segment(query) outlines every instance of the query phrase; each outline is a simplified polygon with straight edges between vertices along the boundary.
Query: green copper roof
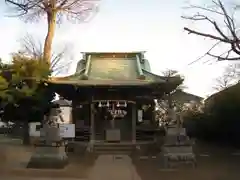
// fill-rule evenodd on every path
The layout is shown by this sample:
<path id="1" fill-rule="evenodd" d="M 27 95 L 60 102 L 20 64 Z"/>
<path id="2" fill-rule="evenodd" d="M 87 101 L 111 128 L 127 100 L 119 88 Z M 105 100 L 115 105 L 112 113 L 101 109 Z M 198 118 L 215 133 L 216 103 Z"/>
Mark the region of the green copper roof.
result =
<path id="1" fill-rule="evenodd" d="M 83 55 L 83 59 L 78 62 L 75 74 L 67 77 L 59 78 L 55 79 L 53 83 L 68 84 L 73 84 L 82 86 L 87 85 L 142 85 L 163 83 L 167 82 L 165 77 L 156 75 L 150 72 L 150 65 L 148 60 L 144 59 L 142 52 L 132 52 L 128 53 L 86 53 Z M 170 78 L 172 82 L 180 85 L 182 81 L 180 77 Z"/>
<path id="2" fill-rule="evenodd" d="M 141 78 L 142 74 L 142 69 L 140 61 L 140 57 L 141 53 L 137 52 L 132 52 L 130 53 L 85 53 L 83 57 L 85 58 L 83 59 L 78 62 L 75 75 L 80 74 L 78 74 L 84 70 L 83 76 L 78 78 L 82 79 L 95 80 L 97 79 L 102 80 L 128 80 Z"/>
<path id="3" fill-rule="evenodd" d="M 90 80 L 98 80 L 96 79 L 103 80 L 125 80 L 138 79 L 138 72 L 136 62 L 134 58 L 100 58 L 94 57 L 91 59 L 91 63 L 89 71 L 88 78 Z"/>

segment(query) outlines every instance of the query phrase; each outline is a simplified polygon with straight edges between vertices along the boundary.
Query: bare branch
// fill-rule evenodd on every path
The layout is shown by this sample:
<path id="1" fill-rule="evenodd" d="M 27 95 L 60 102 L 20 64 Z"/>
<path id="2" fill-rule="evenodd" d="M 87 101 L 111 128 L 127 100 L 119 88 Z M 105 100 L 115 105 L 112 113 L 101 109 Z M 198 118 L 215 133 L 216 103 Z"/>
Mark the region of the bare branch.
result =
<path id="1" fill-rule="evenodd" d="M 218 40 L 225 43 L 231 43 L 231 41 L 230 41 L 227 39 L 226 39 L 216 36 L 206 33 L 204 33 L 190 29 L 186 27 L 183 28 L 185 29 L 183 30 L 188 31 L 189 34 L 193 33 L 194 34 L 206 37 L 211 39 Z"/>
<path id="2" fill-rule="evenodd" d="M 204 7 L 191 5 L 189 8 L 200 10 L 203 12 L 201 13 L 198 12 L 192 16 L 184 16 L 181 18 L 187 19 L 193 21 L 205 21 L 209 23 L 215 29 L 218 34 L 219 35 L 216 35 L 212 33 L 207 33 L 202 31 L 198 31 L 184 26 L 184 30 L 188 32 L 189 34 L 193 34 L 197 35 L 214 40 L 216 40 L 219 42 L 227 44 L 231 49 L 226 52 L 219 55 L 214 55 L 216 54 L 211 53 L 212 48 L 199 59 L 201 59 L 207 55 L 217 59 L 219 61 L 227 60 L 231 61 L 240 60 L 240 40 L 237 34 L 237 28 L 234 19 L 234 13 L 230 16 L 221 0 L 215 0 L 217 1 L 212 1 L 213 5 L 212 7 Z M 220 27 L 216 20 L 215 20 L 207 15 L 206 12 L 218 15 L 222 18 L 225 25 L 230 35 L 230 36 L 225 34 L 223 30 L 224 30 L 224 27 Z M 216 45 L 214 45 L 215 49 Z"/>
<path id="3" fill-rule="evenodd" d="M 27 34 L 24 38 L 20 39 L 20 43 L 21 47 L 20 51 L 23 55 L 35 58 L 36 59 L 41 59 L 43 58 L 42 43 L 33 38 L 34 37 L 29 34 Z M 52 73 L 55 75 L 57 75 L 63 72 L 64 71 L 68 71 L 69 66 L 71 65 L 72 61 L 70 61 L 64 62 L 64 57 L 68 51 L 67 46 L 63 49 L 63 50 L 57 53 L 52 55 L 50 68 L 51 68 Z"/>
<path id="4" fill-rule="evenodd" d="M 58 21 L 61 22 L 63 17 L 65 16 L 67 20 L 75 22 L 76 21 L 78 21 L 83 22 L 88 21 L 93 17 L 92 15 L 96 13 L 98 11 L 98 7 L 96 3 L 98 1 L 96 0 L 62 0 L 60 5 L 57 6 L 58 16 Z"/>
<path id="5" fill-rule="evenodd" d="M 43 5 L 42 7 L 42 1 L 44 0 L 5 0 L 5 2 L 11 6 L 15 12 L 16 14 L 13 16 L 17 17 L 17 16 L 21 18 L 24 16 L 28 16 L 24 18 L 27 22 L 30 16 L 31 16 L 32 19 L 36 19 L 37 17 L 39 18 L 42 13 L 44 9 Z"/>
<path id="6" fill-rule="evenodd" d="M 219 34 L 221 35 L 223 39 L 225 39 L 229 40 L 229 42 L 231 41 L 221 30 L 216 21 L 212 20 L 208 17 L 204 15 L 202 15 L 198 13 L 197 14 L 191 17 L 183 16 L 182 17 L 182 18 L 191 20 L 195 21 L 199 21 L 199 20 L 203 21 L 205 20 L 211 23 Z"/>
<path id="7" fill-rule="evenodd" d="M 36 41 L 30 34 L 27 34 L 27 35 L 20 39 L 21 50 L 20 51 L 25 53 L 26 54 L 30 56 L 32 56 L 36 58 L 38 57 L 42 57 L 43 56 L 42 47 L 42 43 L 40 41 Z"/>
<path id="8" fill-rule="evenodd" d="M 214 6 L 208 7 L 204 7 L 195 5 L 191 5 L 188 7 L 183 8 L 186 9 L 193 9 L 202 10 L 207 12 L 214 13 L 220 15 L 225 15 L 220 11 L 216 10 L 213 8 L 218 6 L 218 5 L 215 1 L 211 1 L 216 5 Z"/>
<path id="9" fill-rule="evenodd" d="M 214 55 L 210 53 L 207 53 L 208 55 L 218 59 L 218 61 L 222 61 L 226 60 L 231 61 L 236 61 L 240 60 L 240 57 L 233 57 L 229 58 L 229 55 L 231 50 L 230 49 L 227 53 L 226 57 L 222 57 L 217 55 Z"/>
<path id="10" fill-rule="evenodd" d="M 209 55 L 209 54 L 215 47 L 221 43 L 221 41 L 219 41 L 213 45 L 206 53 L 195 60 L 188 64 L 189 65 L 191 65 L 197 62 L 202 59 L 206 56 Z"/>
<path id="11" fill-rule="evenodd" d="M 226 20 L 226 24 L 231 33 L 234 38 L 237 38 L 235 32 L 234 27 L 235 29 L 235 25 L 233 20 L 228 14 L 226 10 L 221 1 L 219 1 L 219 5 L 221 9 Z"/>

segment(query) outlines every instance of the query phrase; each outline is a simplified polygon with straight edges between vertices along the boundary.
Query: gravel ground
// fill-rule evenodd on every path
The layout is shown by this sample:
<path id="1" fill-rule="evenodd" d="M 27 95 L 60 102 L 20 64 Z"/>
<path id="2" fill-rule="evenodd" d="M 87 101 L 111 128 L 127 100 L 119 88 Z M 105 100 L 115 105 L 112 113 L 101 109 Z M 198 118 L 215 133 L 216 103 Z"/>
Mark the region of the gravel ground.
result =
<path id="1" fill-rule="evenodd" d="M 190 167 L 170 170 L 165 170 L 161 169 L 159 160 L 154 158 L 142 159 L 138 159 L 133 161 L 137 173 L 142 180 L 208 180 L 240 180 L 240 152 L 239 150 L 223 147 L 218 147 L 207 144 L 199 144 L 195 149 L 197 156 L 198 167 L 194 169 Z M 77 155 L 69 155 L 70 164 L 64 170 L 48 170 L 28 169 L 24 168 L 35 148 L 21 146 L 17 143 L 2 143 L 0 142 L 0 168 L 1 180 L 48 180 L 55 178 L 59 180 L 74 180 L 76 179 L 81 180 L 88 179 L 90 173 L 93 172 L 93 167 L 96 157 L 90 156 L 81 157 Z M 98 174 L 118 171 L 118 167 L 110 170 L 108 165 L 104 162 L 106 168 L 99 171 Z M 132 180 L 136 180 L 133 177 Z"/>
<path id="2" fill-rule="evenodd" d="M 20 145 L 15 144 L 9 145 L 11 144 L 1 144 L 0 147 L 0 168 L 1 180 L 2 180 L 2 177 L 6 176 L 13 177 L 15 176 L 27 178 L 28 177 L 32 177 L 45 178 L 49 177 L 56 178 L 81 178 L 85 179 L 88 175 L 89 170 L 90 170 L 93 165 L 95 158 L 96 157 L 91 156 L 79 157 L 81 156 L 73 155 L 69 155 L 69 164 L 65 169 L 59 170 L 50 170 L 46 169 L 42 170 L 36 169 L 27 169 L 25 168 L 30 158 L 32 153 L 34 152 L 34 148 L 30 147 L 24 147 Z"/>
<path id="3" fill-rule="evenodd" d="M 161 168 L 159 160 L 150 158 L 148 159 L 135 160 L 134 163 L 136 167 L 137 171 L 143 180 L 176 180 L 236 180 L 240 180 L 240 154 L 238 150 L 230 148 L 212 146 L 208 144 L 202 144 L 199 146 L 194 148 L 197 156 L 197 168 L 191 168 L 191 167 L 174 169 L 166 170 Z"/>

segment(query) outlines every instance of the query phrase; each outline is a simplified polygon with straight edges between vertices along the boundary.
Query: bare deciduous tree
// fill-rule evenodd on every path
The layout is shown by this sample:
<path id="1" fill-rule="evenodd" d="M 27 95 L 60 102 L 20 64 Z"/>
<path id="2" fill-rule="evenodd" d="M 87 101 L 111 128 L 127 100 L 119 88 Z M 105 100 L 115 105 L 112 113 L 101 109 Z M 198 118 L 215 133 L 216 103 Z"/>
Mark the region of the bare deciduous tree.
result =
<path id="1" fill-rule="evenodd" d="M 13 8 L 16 13 L 15 15 L 23 19 L 28 22 L 28 21 L 32 22 L 37 21 L 43 17 L 46 17 L 48 26 L 43 51 L 43 59 L 51 65 L 52 48 L 52 44 L 56 28 L 56 24 L 60 24 L 64 20 L 66 20 L 74 22 L 78 21 L 83 22 L 89 20 L 97 9 L 97 0 L 6 0 L 4 1 Z"/>
<path id="2" fill-rule="evenodd" d="M 190 16 L 181 16 L 184 18 L 192 21 L 197 22 L 203 21 L 211 25 L 215 32 L 206 32 L 193 29 L 184 26 L 184 30 L 188 32 L 189 34 L 193 34 L 216 41 L 213 45 L 205 55 L 201 57 L 201 58 L 207 55 L 215 58 L 219 61 L 227 60 L 231 61 L 240 60 L 240 39 L 238 35 L 238 30 L 236 23 L 236 11 L 238 8 L 237 4 L 232 7 L 232 11 L 229 10 L 226 5 L 225 6 L 221 0 L 213 0 L 211 5 L 207 6 L 203 6 L 191 5 L 185 9 L 197 10 L 196 13 Z M 229 47 L 226 51 L 215 54 L 213 52 L 215 48 L 223 43 Z"/>
<path id="3" fill-rule="evenodd" d="M 228 74 L 224 75 L 216 79 L 216 86 L 214 88 L 215 90 L 220 91 L 225 89 L 232 85 L 232 79 L 228 76 L 226 75 Z"/>
<path id="4" fill-rule="evenodd" d="M 181 85 L 174 90 L 168 94 L 165 95 L 162 99 L 158 99 L 157 102 L 159 107 L 158 114 L 159 118 L 164 119 L 169 119 L 170 117 L 170 111 L 174 108 L 179 108 L 182 106 L 177 101 L 173 99 L 173 94 L 178 90 L 182 90 L 184 87 Z M 172 77 L 178 74 L 178 71 L 169 69 L 167 70 L 162 72 L 162 73 L 167 79 Z"/>
<path id="5" fill-rule="evenodd" d="M 181 76 L 182 80 L 183 79 L 185 78 L 181 75 L 178 74 L 180 73 L 176 70 L 168 69 L 167 70 L 162 72 L 162 73 L 166 78 L 170 78 L 177 75 Z M 173 93 L 177 90 L 182 90 L 186 88 L 183 84 L 180 84 L 176 89 L 171 92 L 172 93 Z"/>
<path id="6" fill-rule="evenodd" d="M 216 80 L 216 86 L 214 88 L 215 90 L 220 91 L 225 89 L 234 84 L 239 80 L 240 74 L 240 70 L 238 64 L 234 64 L 232 65 L 228 65 L 230 66 L 226 67 L 224 72 L 222 76 L 218 77 Z"/>
<path id="7" fill-rule="evenodd" d="M 28 34 L 27 35 L 20 39 L 20 47 L 21 47 L 20 51 L 25 54 L 29 56 L 32 56 L 37 59 L 38 57 L 42 57 L 43 55 L 43 50 L 41 41 L 37 41 L 32 35 Z"/>
<path id="8" fill-rule="evenodd" d="M 27 56 L 33 57 L 35 59 L 43 59 L 44 53 L 43 55 L 43 50 L 41 41 L 36 40 L 34 37 L 29 34 L 27 34 L 27 35 L 20 39 L 20 45 L 21 49 L 20 49 L 19 53 L 24 55 Z M 51 54 L 51 63 L 50 67 L 52 72 L 52 74 L 57 75 L 63 72 L 63 71 L 67 71 L 72 61 L 64 62 L 64 56 L 65 58 L 69 50 L 66 46 L 64 49 L 59 52 Z"/>

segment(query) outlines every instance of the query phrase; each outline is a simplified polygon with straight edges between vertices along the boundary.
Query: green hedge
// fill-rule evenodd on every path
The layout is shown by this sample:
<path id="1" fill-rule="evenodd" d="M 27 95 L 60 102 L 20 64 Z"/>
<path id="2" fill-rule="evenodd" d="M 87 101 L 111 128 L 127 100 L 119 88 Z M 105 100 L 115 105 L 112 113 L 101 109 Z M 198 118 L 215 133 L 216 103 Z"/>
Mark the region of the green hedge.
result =
<path id="1" fill-rule="evenodd" d="M 214 103 L 213 103 L 209 109 L 205 109 L 203 113 L 190 112 L 185 116 L 184 121 L 184 126 L 189 136 L 195 137 L 201 139 L 208 141 L 213 141 L 219 143 L 225 143 L 233 145 L 238 146 L 240 145 L 240 97 L 235 94 L 226 94 L 220 98 L 216 99 Z"/>

